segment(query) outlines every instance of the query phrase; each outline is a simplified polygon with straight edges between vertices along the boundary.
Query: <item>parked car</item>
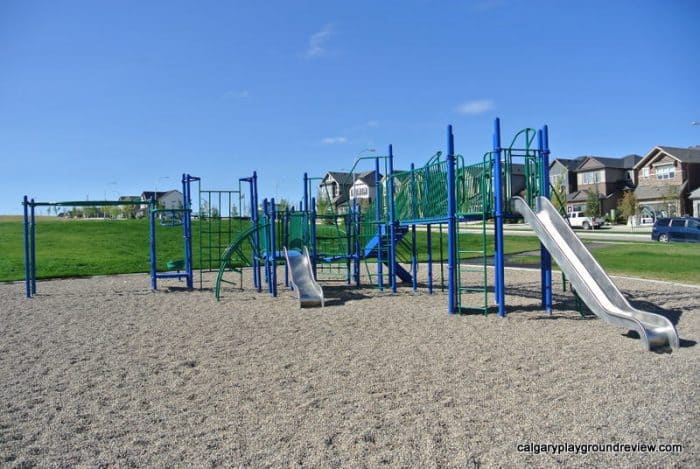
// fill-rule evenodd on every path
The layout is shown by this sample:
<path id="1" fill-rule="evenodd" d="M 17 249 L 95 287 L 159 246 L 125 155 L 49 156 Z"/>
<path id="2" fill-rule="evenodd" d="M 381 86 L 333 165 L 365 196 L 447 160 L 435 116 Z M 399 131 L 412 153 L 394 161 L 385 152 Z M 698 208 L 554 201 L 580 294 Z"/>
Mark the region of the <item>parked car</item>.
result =
<path id="1" fill-rule="evenodd" d="M 658 218 L 653 226 L 651 236 L 652 240 L 663 242 L 700 242 L 700 218 L 679 217 L 673 218 Z"/>
<path id="2" fill-rule="evenodd" d="M 599 228 L 604 224 L 604 219 L 599 217 L 590 217 L 586 216 L 583 212 L 579 211 L 573 211 L 568 213 L 567 217 L 572 228 L 582 228 L 587 230 L 590 229 Z"/>

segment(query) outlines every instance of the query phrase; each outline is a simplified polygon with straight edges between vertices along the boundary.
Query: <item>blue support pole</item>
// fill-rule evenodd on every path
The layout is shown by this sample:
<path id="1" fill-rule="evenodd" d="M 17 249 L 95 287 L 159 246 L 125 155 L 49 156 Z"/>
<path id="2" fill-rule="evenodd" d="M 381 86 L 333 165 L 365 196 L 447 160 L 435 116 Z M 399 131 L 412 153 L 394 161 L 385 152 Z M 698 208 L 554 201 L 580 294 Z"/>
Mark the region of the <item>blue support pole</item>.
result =
<path id="1" fill-rule="evenodd" d="M 25 292 L 27 298 L 31 298 L 32 294 L 31 287 L 30 242 L 29 229 L 29 204 L 28 197 L 25 195 L 23 199 L 23 212 L 24 244 L 25 277 Z"/>
<path id="2" fill-rule="evenodd" d="M 314 197 L 312 197 L 311 200 L 310 228 L 311 261 L 312 269 L 315 278 L 317 278 L 317 265 L 316 261 L 317 257 L 317 252 L 316 245 L 317 247 L 316 232 L 316 201 Z"/>
<path id="3" fill-rule="evenodd" d="M 551 255 L 541 243 L 542 303 L 543 307 L 547 315 L 552 315 L 552 284 Z M 543 197 L 550 198 L 549 171 L 549 157 L 548 134 L 548 127 L 545 125 L 542 130 L 538 130 L 538 143 L 541 160 L 541 187 L 540 192 Z"/>
<path id="4" fill-rule="evenodd" d="M 390 248 L 389 252 L 391 289 L 394 294 L 397 291 L 395 265 L 396 267 L 395 222 L 394 184 L 393 181 L 393 147 L 390 143 L 388 150 L 388 168 L 389 176 L 388 183 L 389 223 Z"/>
<path id="5" fill-rule="evenodd" d="M 458 298 L 456 273 L 458 272 L 456 264 L 457 260 L 456 251 L 457 234 L 456 223 L 456 196 L 455 171 L 456 159 L 454 153 L 454 138 L 451 124 L 447 126 L 447 182 L 448 240 L 448 314 L 456 314 L 458 307 Z"/>
<path id="6" fill-rule="evenodd" d="M 411 258 L 412 284 L 413 291 L 417 291 L 417 264 L 416 241 L 416 225 L 412 223 L 411 228 L 412 239 Z M 418 215 L 416 208 L 416 199 L 415 197 L 416 191 L 415 166 L 412 162 L 410 167 L 411 175 L 411 195 L 412 193 L 411 202 L 411 218 L 416 219 Z"/>
<path id="7" fill-rule="evenodd" d="M 269 205 L 268 201 L 265 197 L 263 200 L 263 224 L 267 226 L 265 228 L 267 231 L 264 237 L 264 244 L 262 247 L 262 254 L 264 266 L 265 281 L 267 286 L 268 293 L 272 294 L 270 276 L 269 260 L 270 258 L 269 246 L 270 236 L 270 228 Z"/>
<path id="8" fill-rule="evenodd" d="M 433 293 L 433 277 L 432 254 L 432 241 L 431 224 L 426 225 L 427 257 L 427 273 L 428 291 L 429 295 Z"/>
<path id="9" fill-rule="evenodd" d="M 351 285 L 354 279 L 355 267 L 354 259 L 355 245 L 353 231 L 354 221 L 356 217 L 358 206 L 356 199 L 353 199 L 352 204 L 351 211 L 345 215 L 346 243 L 346 254 L 347 284 Z"/>
<path id="10" fill-rule="evenodd" d="M 498 313 L 499 317 L 505 317 L 504 272 L 503 229 L 503 189 L 501 151 L 500 119 L 496 118 L 494 122 L 493 148 L 494 158 L 494 192 L 495 202 L 494 206 L 495 230 L 495 284 L 496 302 L 498 306 Z"/>
<path id="11" fill-rule="evenodd" d="M 149 213 L 149 233 L 150 255 L 150 264 L 151 286 L 152 291 L 157 289 L 156 253 L 155 214 L 153 211 L 154 207 L 154 199 L 150 200 L 148 209 Z"/>
<path id="12" fill-rule="evenodd" d="M 416 249 L 417 251 L 416 242 L 416 224 L 411 225 L 412 241 L 412 266 L 411 264 L 412 272 L 412 287 L 413 291 L 417 291 L 417 256 Z"/>
<path id="13" fill-rule="evenodd" d="M 380 291 L 383 291 L 384 281 L 383 277 L 382 228 L 382 198 L 379 174 L 380 166 L 379 158 L 375 157 L 375 220 L 377 231 L 378 240 L 377 249 L 377 261 L 376 265 L 377 285 Z M 391 175 L 387 175 L 388 179 L 386 180 L 391 180 Z"/>
<path id="14" fill-rule="evenodd" d="M 270 274 L 271 292 L 273 297 L 277 297 L 277 261 L 276 256 L 277 252 L 276 233 L 276 213 L 275 200 L 273 197 L 270 202 L 270 250 L 267 255 L 270 259 Z"/>
<path id="15" fill-rule="evenodd" d="M 31 242 L 30 246 L 31 280 L 31 290 L 33 295 L 36 294 L 36 248 L 36 230 L 35 207 L 35 202 L 33 198 L 30 201 L 30 234 Z"/>
<path id="16" fill-rule="evenodd" d="M 308 177 L 308 173 L 304 172 L 304 176 L 303 203 L 303 209 L 305 221 L 308 221 L 309 211 L 309 204 Z M 309 243 L 308 222 L 304 223 L 303 238 L 303 243 L 308 246 Z"/>
<path id="17" fill-rule="evenodd" d="M 260 243 L 259 230 L 256 229 L 253 234 L 253 240 L 255 247 L 253 254 L 253 264 L 255 287 L 258 293 L 262 291 L 262 283 L 261 268 L 259 256 L 261 248 Z M 258 198 L 257 177 L 256 171 L 254 170 L 251 185 L 252 183 L 253 204 L 251 207 L 251 213 L 253 216 L 253 223 L 257 226 L 259 222 L 258 204 L 259 204 Z"/>
<path id="18" fill-rule="evenodd" d="M 283 227 L 284 239 L 283 243 L 285 247 L 289 247 L 289 230 L 290 218 L 291 216 L 289 207 L 286 207 Z M 285 260 L 284 267 L 284 284 L 286 288 L 289 288 L 289 266 Z"/>
<path id="19" fill-rule="evenodd" d="M 353 256 L 354 262 L 354 273 L 355 283 L 358 288 L 361 284 L 360 273 L 360 261 L 361 255 L 360 251 L 361 247 L 360 242 L 360 223 L 362 214 L 361 213 L 361 208 L 359 205 L 352 221 L 353 223 L 354 245 L 354 252 Z"/>
<path id="20" fill-rule="evenodd" d="M 183 232 L 185 252 L 185 261 L 186 283 L 188 289 L 193 289 L 193 273 L 192 250 L 191 216 L 191 181 L 198 180 L 198 178 L 194 178 L 187 174 L 183 174 L 182 178 L 183 194 L 183 207 L 185 211 L 183 213 Z"/>

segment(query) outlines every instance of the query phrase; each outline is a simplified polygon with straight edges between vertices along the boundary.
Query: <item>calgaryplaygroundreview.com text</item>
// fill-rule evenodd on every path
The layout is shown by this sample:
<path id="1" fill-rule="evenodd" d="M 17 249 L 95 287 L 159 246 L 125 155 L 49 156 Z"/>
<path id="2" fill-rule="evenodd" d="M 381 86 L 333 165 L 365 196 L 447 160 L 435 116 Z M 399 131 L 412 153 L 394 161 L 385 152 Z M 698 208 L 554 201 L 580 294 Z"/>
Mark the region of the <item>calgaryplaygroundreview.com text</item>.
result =
<path id="1" fill-rule="evenodd" d="M 637 443 L 629 444 L 621 443 L 607 444 L 603 443 L 595 444 L 582 444 L 562 443 L 558 444 L 546 443 L 524 443 L 516 445 L 516 450 L 521 453 L 544 454 L 561 454 L 568 453 L 584 455 L 591 453 L 600 453 L 604 452 L 611 453 L 652 453 L 657 452 L 680 453 L 684 450 L 682 444 L 646 443 Z"/>

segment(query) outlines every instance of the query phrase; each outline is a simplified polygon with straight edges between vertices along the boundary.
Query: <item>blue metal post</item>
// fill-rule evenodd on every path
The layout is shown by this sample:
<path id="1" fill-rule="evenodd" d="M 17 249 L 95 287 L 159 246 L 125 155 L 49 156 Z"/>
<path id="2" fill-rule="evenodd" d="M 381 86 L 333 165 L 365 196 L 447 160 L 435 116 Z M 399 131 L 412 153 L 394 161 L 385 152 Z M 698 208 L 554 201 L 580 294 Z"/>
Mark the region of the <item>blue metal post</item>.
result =
<path id="1" fill-rule="evenodd" d="M 312 197 L 311 200 L 310 228 L 311 261 L 312 269 L 315 278 L 317 278 L 317 265 L 316 261 L 317 257 L 316 226 L 316 201 L 314 197 Z"/>
<path id="2" fill-rule="evenodd" d="M 455 171 L 454 138 L 452 129 L 452 125 L 448 125 L 447 130 L 447 193 L 448 198 L 447 202 L 448 218 L 448 313 L 455 314 L 458 308 L 457 295 L 458 297 L 456 275 L 458 271 L 456 265 L 457 261 L 456 250 L 457 237 L 456 220 L 456 196 Z"/>
<path id="3" fill-rule="evenodd" d="M 348 285 L 351 285 L 354 278 L 354 273 L 355 269 L 354 266 L 354 246 L 353 227 L 358 208 L 357 199 L 353 198 L 350 212 L 346 214 L 344 218 L 345 222 L 346 242 L 346 280 Z"/>
<path id="4" fill-rule="evenodd" d="M 418 265 L 417 263 L 416 228 L 416 224 L 411 225 L 412 241 L 412 266 L 411 264 L 412 272 L 412 287 L 413 291 L 417 291 L 417 269 Z"/>
<path id="5" fill-rule="evenodd" d="M 189 174 L 183 174 L 182 178 L 183 194 L 183 233 L 185 248 L 185 261 L 186 283 L 188 290 L 193 288 L 192 238 L 191 227 L 191 181 L 199 178 L 192 178 Z"/>
<path id="6" fill-rule="evenodd" d="M 389 176 L 388 183 L 389 223 L 390 248 L 389 252 L 390 270 L 390 277 L 391 287 L 393 294 L 397 291 L 395 266 L 396 266 L 395 218 L 394 188 L 393 175 L 393 147 L 390 143 L 388 154 L 388 168 Z"/>
<path id="7" fill-rule="evenodd" d="M 504 272 L 503 233 L 503 189 L 501 151 L 500 119 L 496 118 L 494 122 L 493 148 L 494 158 L 494 192 L 495 202 L 494 206 L 495 230 L 495 284 L 496 302 L 498 306 L 498 313 L 499 317 L 505 317 Z"/>
<path id="8" fill-rule="evenodd" d="M 31 242 L 30 247 L 31 269 L 31 286 L 32 294 L 36 294 L 36 231 L 35 208 L 35 202 L 33 197 L 30 202 L 30 234 Z"/>
<path id="9" fill-rule="evenodd" d="M 291 216 L 289 207 L 286 207 L 284 219 L 283 230 L 284 241 L 283 242 L 285 247 L 289 248 L 289 228 L 290 220 Z M 289 266 L 285 260 L 284 267 L 284 282 L 285 287 L 289 288 Z"/>
<path id="10" fill-rule="evenodd" d="M 416 225 L 412 223 L 411 228 L 412 241 L 411 246 L 411 260 L 412 282 L 412 287 L 413 291 L 417 291 L 417 264 L 416 241 Z M 411 218 L 415 220 L 418 216 L 416 208 L 416 189 L 415 166 L 412 162 L 410 167 L 411 173 Z"/>
<path id="11" fill-rule="evenodd" d="M 148 209 L 149 211 L 149 231 L 150 253 L 150 264 L 151 286 L 152 291 L 157 289 L 157 279 L 156 258 L 156 254 L 155 213 L 153 212 L 154 206 L 154 199 L 150 200 Z"/>
<path id="12" fill-rule="evenodd" d="M 360 260 L 361 256 L 360 249 L 361 248 L 360 241 L 360 223 L 362 214 L 361 213 L 361 208 L 359 205 L 352 221 L 353 225 L 354 241 L 353 251 L 354 250 L 353 256 L 354 260 L 354 273 L 355 283 L 358 288 L 361 284 L 360 273 Z"/>
<path id="13" fill-rule="evenodd" d="M 24 250 L 25 272 L 25 291 L 27 299 L 32 297 L 31 289 L 31 277 L 30 253 L 29 220 L 28 208 L 29 203 L 26 194 L 23 199 L 23 217 L 24 239 Z"/>
<path id="14" fill-rule="evenodd" d="M 427 271 L 428 293 L 431 294 L 433 293 L 433 277 L 432 254 L 432 241 L 431 224 L 426 225 L 427 257 Z"/>
<path id="15" fill-rule="evenodd" d="M 379 174 L 380 166 L 379 159 L 377 156 L 375 159 L 375 219 L 378 239 L 377 248 L 377 262 L 376 266 L 377 278 L 377 285 L 381 292 L 383 290 L 384 282 L 383 278 L 382 229 L 382 198 Z M 391 179 L 391 175 L 386 175 L 387 181 Z"/>
<path id="16" fill-rule="evenodd" d="M 270 256 L 269 247 L 270 235 L 269 231 L 270 227 L 269 210 L 269 204 L 267 199 L 265 198 L 262 203 L 263 211 L 263 223 L 266 227 L 267 232 L 264 236 L 264 245 L 261 252 L 263 257 L 265 280 L 267 287 L 268 293 L 272 293 L 271 287 L 269 262 Z"/>
<path id="17" fill-rule="evenodd" d="M 304 245 L 308 246 L 309 240 L 308 226 L 309 208 L 308 173 L 305 172 L 304 175 L 303 204 L 303 209 L 305 220 L 303 234 L 302 236 Z"/>
<path id="18" fill-rule="evenodd" d="M 271 292 L 273 297 L 277 297 L 277 261 L 276 256 L 277 252 L 276 233 L 276 213 L 275 200 L 273 197 L 270 202 L 270 250 L 267 255 L 270 259 L 270 274 Z"/>
<path id="19" fill-rule="evenodd" d="M 255 287 L 258 292 L 262 292 L 262 279 L 260 261 L 259 257 L 261 246 L 260 247 L 259 230 L 256 229 L 253 233 L 253 239 L 255 246 L 253 254 L 253 261 L 254 279 L 256 282 Z M 259 221 L 258 206 L 259 202 L 258 198 L 257 177 L 256 171 L 253 171 L 252 182 L 253 204 L 251 208 L 251 213 L 253 216 L 253 222 L 257 228 Z"/>
<path id="20" fill-rule="evenodd" d="M 541 160 L 541 171 L 540 192 L 542 197 L 550 198 L 549 171 L 549 157 L 548 134 L 548 127 L 545 125 L 542 130 L 538 130 L 538 143 Z M 551 255 L 542 244 L 541 246 L 542 300 L 543 307 L 548 315 L 552 315 L 552 286 Z"/>

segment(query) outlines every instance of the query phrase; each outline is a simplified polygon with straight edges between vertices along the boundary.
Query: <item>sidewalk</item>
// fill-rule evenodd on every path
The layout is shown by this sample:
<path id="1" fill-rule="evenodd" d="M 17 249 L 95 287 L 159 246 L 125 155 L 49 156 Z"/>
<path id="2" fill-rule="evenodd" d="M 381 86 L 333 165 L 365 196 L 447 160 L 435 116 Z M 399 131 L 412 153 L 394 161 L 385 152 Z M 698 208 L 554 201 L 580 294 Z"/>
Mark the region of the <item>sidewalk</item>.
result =
<path id="1" fill-rule="evenodd" d="M 627 241 L 642 242 L 646 241 L 651 242 L 651 225 L 638 226 L 631 228 L 625 225 L 615 225 L 609 226 L 607 225 L 601 228 L 593 230 L 587 230 L 577 229 L 573 231 L 582 239 L 592 240 Z M 521 223 L 509 223 L 504 225 L 504 233 L 508 235 L 521 236 L 535 236 L 534 233 L 527 224 Z M 472 227 L 466 224 L 460 224 L 460 233 L 480 233 L 482 228 L 475 226 Z M 486 230 L 489 234 L 493 233 L 493 224 L 488 222 Z"/>

